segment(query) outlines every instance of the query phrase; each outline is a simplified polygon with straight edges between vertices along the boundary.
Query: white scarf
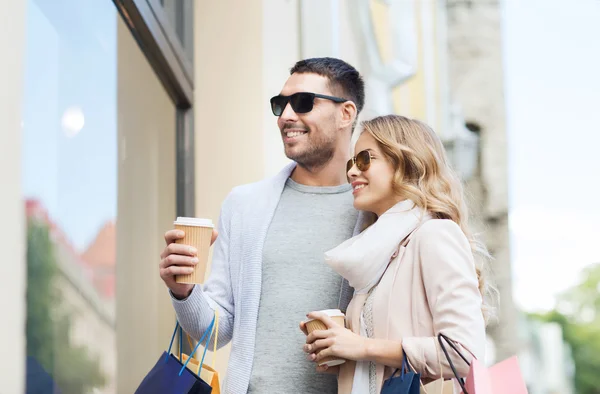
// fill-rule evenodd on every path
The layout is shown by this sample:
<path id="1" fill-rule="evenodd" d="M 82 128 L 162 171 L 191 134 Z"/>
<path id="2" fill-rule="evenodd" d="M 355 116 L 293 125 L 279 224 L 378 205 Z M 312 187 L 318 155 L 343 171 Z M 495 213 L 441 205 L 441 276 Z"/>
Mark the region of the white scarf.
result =
<path id="1" fill-rule="evenodd" d="M 344 242 L 335 248 L 325 253 L 325 261 L 334 270 L 348 281 L 357 293 L 366 293 L 379 282 L 394 254 L 398 249 L 401 242 L 417 228 L 422 221 L 430 217 L 423 209 L 419 208 L 410 200 L 405 200 L 395 205 L 379 217 L 377 221 L 363 232 Z"/>

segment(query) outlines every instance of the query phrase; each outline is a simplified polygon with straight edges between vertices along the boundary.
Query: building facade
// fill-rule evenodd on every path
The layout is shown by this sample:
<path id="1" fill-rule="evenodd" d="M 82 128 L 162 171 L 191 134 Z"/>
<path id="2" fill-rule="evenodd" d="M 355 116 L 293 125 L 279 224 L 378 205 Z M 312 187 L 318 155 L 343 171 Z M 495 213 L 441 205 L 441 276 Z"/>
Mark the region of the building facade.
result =
<path id="1" fill-rule="evenodd" d="M 506 125 L 504 89 L 501 5 L 499 1 L 473 1 L 447 0 L 447 13 L 449 86 L 453 101 L 458 108 L 464 123 L 478 142 L 478 156 L 474 173 L 466 184 L 472 199 L 471 205 L 476 220 L 474 226 L 481 235 L 493 258 L 491 265 L 492 278 L 499 293 L 500 302 L 497 311 L 497 321 L 490 326 L 489 332 L 495 344 L 497 360 L 501 360 L 517 353 L 519 348 L 517 337 L 517 311 L 513 302 L 512 281 L 508 224 L 508 197 Z"/>
<path id="2" fill-rule="evenodd" d="M 131 2 L 30 0 L 5 6 L 0 17 L 8 32 L 0 40 L 3 52 L 14 54 L 0 68 L 5 93 L 0 106 L 0 158 L 7 192 L 0 193 L 1 240 L 7 262 L 2 267 L 0 294 L 10 322 L 1 329 L 1 346 L 14 357 L 0 364 L 0 386 L 13 393 L 24 392 L 27 360 L 34 357 L 46 370 L 50 364 L 61 382 L 71 382 L 74 392 L 131 393 L 168 344 L 175 317 L 157 268 L 164 243 L 162 236 L 178 215 L 218 218 L 221 202 L 234 186 L 276 174 L 288 161 L 283 152 L 281 139 L 268 100 L 279 92 L 293 64 L 302 57 L 329 56 L 342 58 L 357 67 L 366 77 L 367 99 L 362 119 L 393 112 L 421 119 L 432 125 L 444 141 L 459 172 L 467 179 L 477 175 L 477 140 L 465 126 L 471 97 L 467 93 L 451 94 L 452 66 L 446 48 L 451 40 L 446 3 L 397 0 L 279 0 L 215 1 L 135 0 Z M 37 355 L 28 321 L 36 317 L 31 304 L 36 292 L 31 283 L 33 249 L 27 239 L 28 221 L 27 201 L 36 201 L 48 219 L 66 237 L 69 253 L 55 253 L 59 275 L 52 284 L 63 293 L 61 305 L 72 316 L 66 340 L 54 336 L 49 358 Z M 83 365 L 91 383 L 72 382 L 61 376 L 58 361 L 73 349 L 84 349 Z M 227 347 L 218 353 L 217 367 L 224 375 L 228 355 Z M 495 197 L 491 215 L 503 212 Z M 74 282 L 68 273 L 73 266 L 79 274 Z M 107 337 L 100 348 L 93 341 Z M 94 289 L 94 295 L 83 292 L 82 288 Z M 66 245 L 54 242 L 55 249 Z M 464 117 L 456 103 L 462 104 Z"/>

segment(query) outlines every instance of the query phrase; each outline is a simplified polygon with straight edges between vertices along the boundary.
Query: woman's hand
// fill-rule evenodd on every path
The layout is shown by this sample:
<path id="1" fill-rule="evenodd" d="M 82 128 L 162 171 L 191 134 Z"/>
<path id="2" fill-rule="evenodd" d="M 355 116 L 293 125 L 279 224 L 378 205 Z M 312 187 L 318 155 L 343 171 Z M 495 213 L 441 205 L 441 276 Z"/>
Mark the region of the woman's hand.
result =
<path id="1" fill-rule="evenodd" d="M 316 368 L 316 372 L 323 373 L 332 374 L 337 375 L 339 372 L 339 366 L 330 367 L 326 365 L 321 366 L 317 365 Z M 306 326 L 306 322 L 301 322 L 299 326 L 302 332 L 306 335 L 308 335 Z M 306 357 L 310 359 L 310 355 Z"/>
<path id="2" fill-rule="evenodd" d="M 316 330 L 307 336 L 306 344 L 303 346 L 303 350 L 308 354 L 308 359 L 317 363 L 325 357 L 333 356 L 349 360 L 364 360 L 367 352 L 367 338 L 364 338 L 341 326 L 331 319 L 328 315 L 321 312 L 311 312 L 306 316 L 311 319 L 317 319 L 321 321 L 327 326 L 327 330 Z"/>

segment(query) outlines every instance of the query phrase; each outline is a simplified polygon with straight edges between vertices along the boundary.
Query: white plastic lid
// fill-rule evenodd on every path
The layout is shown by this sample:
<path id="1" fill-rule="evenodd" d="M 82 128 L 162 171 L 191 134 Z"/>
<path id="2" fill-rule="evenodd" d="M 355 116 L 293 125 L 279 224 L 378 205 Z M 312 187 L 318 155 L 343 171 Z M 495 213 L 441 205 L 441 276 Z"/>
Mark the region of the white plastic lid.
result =
<path id="1" fill-rule="evenodd" d="M 206 227 L 215 228 L 211 219 L 198 218 L 184 217 L 177 217 L 177 219 L 174 223 L 174 224 L 178 225 L 193 226 L 202 227 Z"/>
<path id="2" fill-rule="evenodd" d="M 335 317 L 339 316 L 344 317 L 345 315 L 338 309 L 328 309 L 330 310 L 325 310 L 317 311 L 323 313 L 324 313 L 331 317 Z M 310 321 L 315 320 L 313 319 L 309 320 L 307 321 Z"/>
<path id="3" fill-rule="evenodd" d="M 344 314 L 338 309 L 328 309 L 330 310 L 325 310 L 319 311 L 326 314 L 331 317 L 338 316 L 344 316 Z"/>

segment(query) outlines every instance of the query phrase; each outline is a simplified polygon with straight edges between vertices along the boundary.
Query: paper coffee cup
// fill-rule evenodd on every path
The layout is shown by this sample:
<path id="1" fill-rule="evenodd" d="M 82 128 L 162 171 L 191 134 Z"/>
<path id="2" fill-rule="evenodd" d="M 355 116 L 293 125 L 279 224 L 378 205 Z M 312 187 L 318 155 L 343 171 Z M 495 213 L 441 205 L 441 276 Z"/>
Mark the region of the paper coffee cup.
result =
<path id="1" fill-rule="evenodd" d="M 176 243 L 187 245 L 195 247 L 198 251 L 197 257 L 199 261 L 194 267 L 194 271 L 190 274 L 181 275 L 177 275 L 175 279 L 177 283 L 194 284 L 203 284 L 204 282 L 208 259 L 208 255 L 212 233 L 214 226 L 210 219 L 193 218 L 183 217 L 178 217 L 174 224 L 175 228 L 185 232 L 185 237 L 176 241 Z"/>
<path id="2" fill-rule="evenodd" d="M 341 326 L 345 327 L 345 315 L 338 309 L 331 309 L 327 310 L 318 311 L 328 315 L 333 320 Z M 312 319 L 305 323 L 308 334 L 315 330 L 326 330 L 327 326 L 320 320 L 316 319 Z M 329 367 L 340 365 L 346 362 L 346 360 L 331 356 L 330 357 L 326 357 L 319 361 L 319 366 L 327 365 Z"/>

